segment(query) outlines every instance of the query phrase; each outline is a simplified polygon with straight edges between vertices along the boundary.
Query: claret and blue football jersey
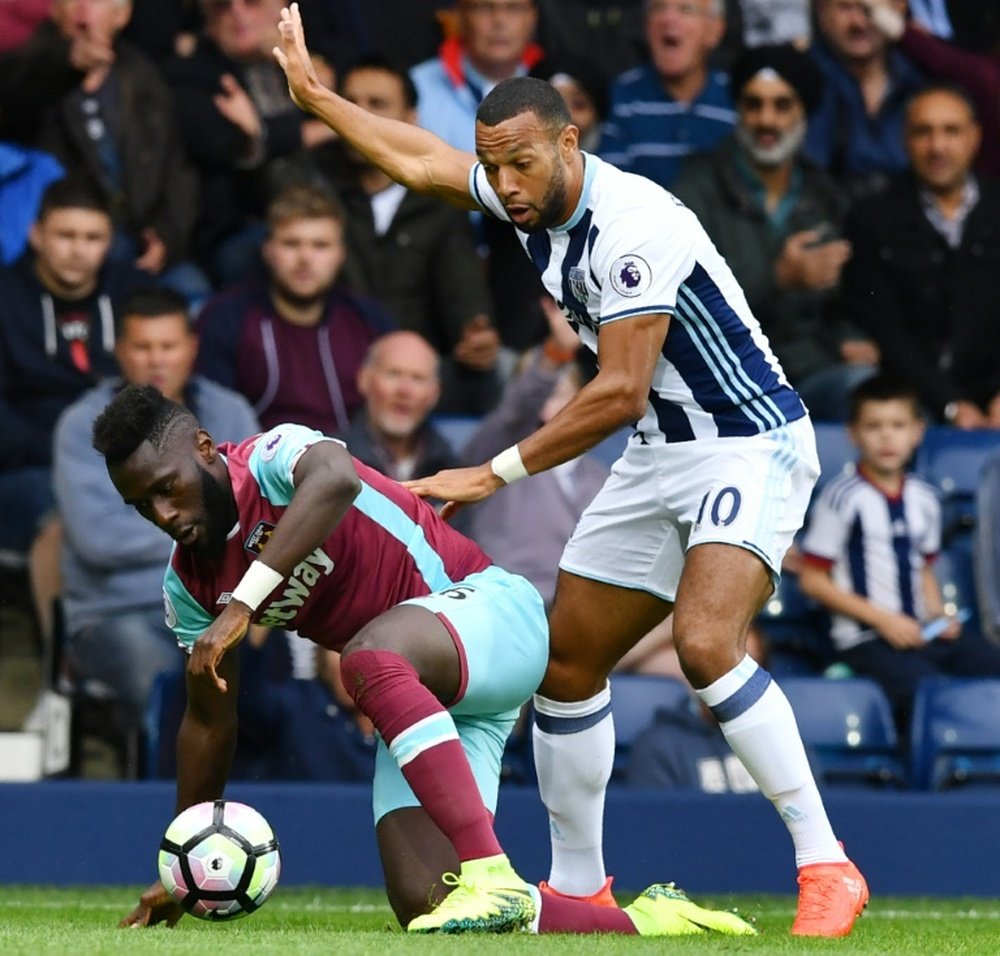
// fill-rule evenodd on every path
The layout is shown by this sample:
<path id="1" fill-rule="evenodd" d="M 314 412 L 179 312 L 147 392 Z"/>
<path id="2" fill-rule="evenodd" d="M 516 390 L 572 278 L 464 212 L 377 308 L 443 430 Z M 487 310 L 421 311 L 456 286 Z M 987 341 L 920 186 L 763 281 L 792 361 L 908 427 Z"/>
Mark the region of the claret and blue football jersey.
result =
<path id="1" fill-rule="evenodd" d="M 258 612 L 256 622 L 293 631 L 337 651 L 373 618 L 401 602 L 448 588 L 470 575 L 490 567 L 492 562 L 481 549 L 442 520 L 432 507 L 396 483 L 354 459 L 354 464 L 361 481 L 361 492 L 328 538 L 301 562 Z M 302 425 L 282 425 L 236 445 L 219 445 L 228 469 L 238 510 L 238 525 L 230 532 L 222 559 L 211 561 L 194 550 L 175 545 L 164 582 L 167 621 L 183 647 L 190 648 L 231 599 L 231 593 L 253 560 L 265 551 L 270 536 L 294 494 L 293 471 L 301 455 L 316 442 L 332 440 Z"/>

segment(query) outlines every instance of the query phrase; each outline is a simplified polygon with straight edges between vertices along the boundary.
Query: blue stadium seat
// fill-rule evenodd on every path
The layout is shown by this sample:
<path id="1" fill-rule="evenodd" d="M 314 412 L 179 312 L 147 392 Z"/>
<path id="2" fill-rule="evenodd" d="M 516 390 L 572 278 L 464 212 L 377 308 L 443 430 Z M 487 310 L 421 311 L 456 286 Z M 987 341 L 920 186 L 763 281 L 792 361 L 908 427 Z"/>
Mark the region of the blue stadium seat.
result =
<path id="1" fill-rule="evenodd" d="M 923 442 L 917 451 L 914 464 L 916 472 L 940 491 L 943 504 L 944 537 L 946 541 L 952 534 L 971 529 L 975 522 L 975 499 L 982 469 L 989 458 L 1000 451 L 1000 430 L 965 431 L 946 426 L 936 426 L 928 429 Z"/>
<path id="2" fill-rule="evenodd" d="M 610 678 L 612 701 L 612 711 L 615 725 L 616 745 L 613 778 L 618 780 L 624 771 L 629 749 L 637 736 L 654 722 L 656 712 L 661 709 L 673 709 L 689 698 L 691 692 L 685 684 L 673 678 L 663 676 L 623 673 L 613 673 Z"/>
<path id="3" fill-rule="evenodd" d="M 981 479 L 976 498 L 977 523 L 974 532 L 974 567 L 981 632 L 1000 644 L 1000 453 L 988 459 L 981 473 Z"/>
<path id="4" fill-rule="evenodd" d="M 913 784 L 921 789 L 938 790 L 973 784 L 1000 787 L 1000 679 L 948 678 L 933 678 L 921 682 L 915 698 L 911 734 L 911 767 Z"/>
<path id="5" fill-rule="evenodd" d="M 939 554 L 933 568 L 934 574 L 940 586 L 946 611 L 952 613 L 960 609 L 969 612 L 970 616 L 965 626 L 967 630 L 981 632 L 980 605 L 974 565 L 973 548 L 973 537 L 971 533 L 952 535 Z"/>
<path id="6" fill-rule="evenodd" d="M 174 672 L 162 672 L 155 677 L 144 714 L 143 759 L 144 776 L 153 779 L 173 779 L 176 775 L 176 740 L 186 703 L 185 674 Z"/>
<path id="7" fill-rule="evenodd" d="M 830 679 L 819 677 L 788 677 L 779 682 L 792 707 L 803 741 L 815 754 L 819 761 L 825 782 L 887 786 L 902 786 L 905 782 L 905 772 L 898 753 L 898 739 L 889 703 L 879 684 L 866 678 Z"/>
<path id="8" fill-rule="evenodd" d="M 782 575 L 777 589 L 758 614 L 756 624 L 766 638 L 768 649 L 768 669 L 776 678 L 788 675 L 816 675 L 832 662 L 834 654 L 829 636 L 830 616 L 821 605 L 804 595 L 799 587 L 797 574 L 786 573 Z"/>
<path id="9" fill-rule="evenodd" d="M 857 453 L 844 424 L 831 422 L 814 422 L 817 449 L 821 470 L 813 496 L 827 483 L 841 473 L 855 462 Z"/>

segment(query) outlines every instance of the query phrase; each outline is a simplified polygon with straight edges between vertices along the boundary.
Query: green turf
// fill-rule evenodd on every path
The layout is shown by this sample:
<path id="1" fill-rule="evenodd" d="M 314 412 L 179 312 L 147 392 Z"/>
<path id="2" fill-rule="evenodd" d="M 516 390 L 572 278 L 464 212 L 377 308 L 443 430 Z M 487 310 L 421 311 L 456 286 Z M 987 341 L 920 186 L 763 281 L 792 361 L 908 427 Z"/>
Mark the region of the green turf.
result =
<path id="1" fill-rule="evenodd" d="M 139 953 L 218 954 L 223 951 L 257 953 L 394 956 L 398 954 L 469 953 L 472 943 L 469 938 L 407 937 L 396 926 L 382 893 L 368 890 L 281 889 L 257 914 L 229 924 L 208 924 L 186 916 L 175 929 L 117 930 L 116 925 L 137 900 L 138 888 L 51 889 L 42 887 L 4 887 L 0 897 L 0 953 Z M 737 908 L 756 917 L 761 933 L 757 938 L 670 939 L 669 952 L 782 953 L 823 952 L 897 954 L 984 954 L 1000 952 L 1000 901 L 884 898 L 875 900 L 848 940 L 804 941 L 788 936 L 795 901 L 782 897 L 697 898 L 699 903 Z M 665 953 L 665 941 L 627 937 L 530 936 L 480 937 L 474 941 L 476 956 L 530 954 L 586 954 Z"/>

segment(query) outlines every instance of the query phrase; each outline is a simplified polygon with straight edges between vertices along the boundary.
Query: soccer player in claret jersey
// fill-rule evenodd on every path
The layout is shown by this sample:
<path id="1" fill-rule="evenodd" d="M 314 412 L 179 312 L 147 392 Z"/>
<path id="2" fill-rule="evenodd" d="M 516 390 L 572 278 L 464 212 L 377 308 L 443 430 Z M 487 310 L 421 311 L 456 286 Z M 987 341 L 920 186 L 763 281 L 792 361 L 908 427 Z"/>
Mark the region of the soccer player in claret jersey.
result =
<path id="1" fill-rule="evenodd" d="M 513 223 L 545 286 L 598 360 L 599 372 L 559 413 L 532 435 L 478 467 L 446 471 L 406 485 L 419 494 L 455 504 L 483 500 L 505 484 L 572 459 L 630 422 L 635 431 L 608 481 L 583 515 L 563 555 L 550 622 L 550 659 L 535 701 L 534 749 L 540 789 L 551 818 L 553 866 L 544 890 L 575 897 L 610 897 L 601 844 L 604 791 L 611 770 L 614 740 L 607 676 L 618 659 L 673 609 L 675 644 L 686 675 L 718 720 L 726 739 L 785 822 L 794 843 L 800 890 L 794 935 L 846 936 L 869 898 L 866 883 L 833 834 L 787 700 L 775 682 L 744 651 L 747 628 L 777 582 L 784 553 L 800 525 L 819 469 L 814 436 L 806 409 L 780 368 L 736 280 L 694 215 L 664 189 L 579 150 L 578 135 L 560 96 L 548 84 L 526 77 L 505 80 L 484 97 L 476 115 L 476 156 L 452 148 L 425 130 L 364 112 L 322 86 L 311 67 L 297 5 L 281 11 L 279 59 L 295 102 L 330 125 L 344 140 L 403 185 Z"/>
<path id="2" fill-rule="evenodd" d="M 754 933 L 754 929 L 733 913 L 704 910 L 671 886 L 654 885 L 623 910 L 548 898 L 517 876 L 492 830 L 502 750 L 521 704 L 529 698 L 546 666 L 547 630 L 541 597 L 528 581 L 495 566 L 477 546 L 447 525 L 425 501 L 351 457 L 343 445 L 301 425 L 282 425 L 237 445 L 216 445 L 187 409 L 166 399 L 153 387 L 130 386 L 118 393 L 95 422 L 93 439 L 123 500 L 176 540 L 164 584 L 168 623 L 190 656 L 187 668 L 188 701 L 178 740 L 177 810 L 222 796 L 235 739 L 238 671 L 236 648 L 251 622 L 286 628 L 340 653 L 343 684 L 380 733 L 372 803 L 389 899 L 401 924 L 414 932 L 503 931 L 524 928 L 545 932 L 613 932 L 648 935 L 685 935 L 705 932 Z M 175 922 L 182 912 L 158 882 L 147 890 L 123 925 Z"/>

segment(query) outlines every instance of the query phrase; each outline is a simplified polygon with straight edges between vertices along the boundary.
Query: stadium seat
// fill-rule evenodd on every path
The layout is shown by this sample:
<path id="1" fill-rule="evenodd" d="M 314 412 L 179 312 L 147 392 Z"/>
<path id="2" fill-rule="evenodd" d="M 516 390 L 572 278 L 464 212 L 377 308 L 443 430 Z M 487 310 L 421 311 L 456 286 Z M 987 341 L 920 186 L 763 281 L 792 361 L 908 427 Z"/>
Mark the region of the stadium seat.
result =
<path id="1" fill-rule="evenodd" d="M 186 703 L 185 677 L 183 673 L 164 672 L 157 675 L 152 686 L 144 715 L 143 756 L 144 777 L 154 779 L 173 779 L 176 775 L 176 740 Z"/>
<path id="2" fill-rule="evenodd" d="M 898 753 L 898 739 L 889 703 L 879 684 L 866 678 L 830 679 L 819 677 L 788 677 L 779 682 L 793 709 L 803 741 L 819 760 L 825 782 L 829 784 L 859 784 L 883 786 L 901 786 L 905 784 L 905 772 Z"/>
<path id="3" fill-rule="evenodd" d="M 950 678 L 933 678 L 921 682 L 915 698 L 911 734 L 911 776 L 915 786 L 926 790 L 940 790 L 973 784 L 1000 787 L 1000 679 Z"/>
<path id="4" fill-rule="evenodd" d="M 68 775 L 72 777 L 85 775 L 89 741 L 98 741 L 111 751 L 115 766 L 113 771 L 123 779 L 135 779 L 141 776 L 142 744 L 139 730 L 121 730 L 121 708 L 114 690 L 103 682 L 77 674 L 68 655 L 68 637 L 61 596 L 53 600 L 50 638 L 44 651 L 44 681 L 69 701 L 71 710 L 69 747 L 70 751 Z"/>
<path id="5" fill-rule="evenodd" d="M 946 611 L 953 613 L 961 609 L 969 613 L 969 617 L 965 627 L 969 630 L 979 632 L 981 628 L 980 619 L 980 609 L 974 564 L 973 549 L 973 537 L 971 533 L 953 534 L 938 555 L 933 568 L 935 576 L 939 584 Z"/>
<path id="6" fill-rule="evenodd" d="M 844 424 L 831 422 L 814 422 L 817 450 L 821 471 L 813 496 L 827 483 L 854 463 L 857 453 Z"/>
<path id="7" fill-rule="evenodd" d="M 768 669 L 776 678 L 788 675 L 817 675 L 833 661 L 833 651 L 829 636 L 830 620 L 828 613 L 818 603 L 804 595 L 799 587 L 797 574 L 786 573 L 782 575 L 777 589 L 758 614 L 756 624 L 766 638 L 768 649 Z"/>
<path id="8" fill-rule="evenodd" d="M 671 709 L 688 699 L 690 692 L 685 684 L 673 678 L 664 676 L 623 673 L 613 673 L 610 678 L 611 695 L 616 739 L 613 779 L 620 779 L 624 771 L 629 749 L 637 736 L 654 722 L 656 712 L 661 709 Z"/>
<path id="9" fill-rule="evenodd" d="M 976 508 L 977 520 L 974 532 L 974 568 L 980 627 L 983 633 L 996 642 L 1000 642 L 1000 453 L 990 457 L 982 469 L 976 496 Z"/>
<path id="10" fill-rule="evenodd" d="M 943 537 L 946 542 L 952 534 L 970 530 L 975 522 L 975 500 L 982 470 L 989 458 L 1000 451 L 1000 430 L 965 431 L 945 426 L 936 426 L 928 429 L 923 442 L 916 452 L 914 470 L 940 492 L 943 505 Z"/>

